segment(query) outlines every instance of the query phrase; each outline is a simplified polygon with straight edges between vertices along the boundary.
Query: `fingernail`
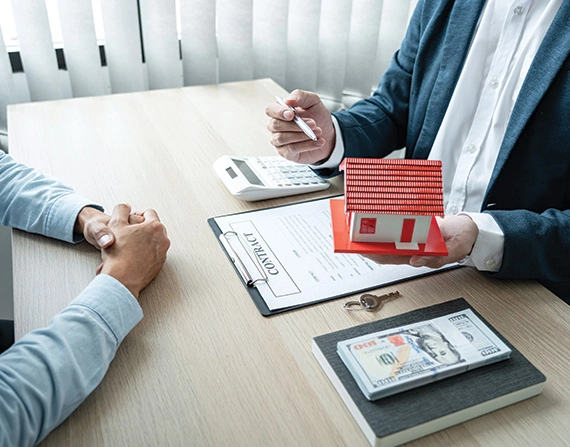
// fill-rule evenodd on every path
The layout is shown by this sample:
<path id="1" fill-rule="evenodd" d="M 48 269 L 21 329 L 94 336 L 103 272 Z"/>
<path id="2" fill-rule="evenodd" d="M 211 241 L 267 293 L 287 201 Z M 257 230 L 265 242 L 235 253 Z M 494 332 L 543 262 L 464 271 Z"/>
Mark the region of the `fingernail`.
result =
<path id="1" fill-rule="evenodd" d="M 283 117 L 287 120 L 292 120 L 294 117 L 294 113 L 290 110 L 286 110 L 285 112 L 284 110 Z"/>
<path id="2" fill-rule="evenodd" d="M 100 246 L 104 246 L 110 242 L 111 240 L 111 239 L 110 235 L 106 234 L 104 234 L 99 238 L 99 242 Z"/>

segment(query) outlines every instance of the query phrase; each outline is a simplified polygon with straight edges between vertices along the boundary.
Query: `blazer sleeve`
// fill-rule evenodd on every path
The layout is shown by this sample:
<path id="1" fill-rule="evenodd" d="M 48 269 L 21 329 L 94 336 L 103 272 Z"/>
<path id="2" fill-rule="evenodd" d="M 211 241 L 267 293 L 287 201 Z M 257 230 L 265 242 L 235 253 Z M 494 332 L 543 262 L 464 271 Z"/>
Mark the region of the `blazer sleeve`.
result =
<path id="1" fill-rule="evenodd" d="M 570 263 L 570 210 L 561 210 L 550 208 L 541 213 L 524 210 L 498 210 L 489 212 L 503 231 L 505 238 L 502 266 L 500 270 L 491 276 L 499 278 L 522 279 L 536 279 L 543 281 L 570 285 L 569 277 Z"/>

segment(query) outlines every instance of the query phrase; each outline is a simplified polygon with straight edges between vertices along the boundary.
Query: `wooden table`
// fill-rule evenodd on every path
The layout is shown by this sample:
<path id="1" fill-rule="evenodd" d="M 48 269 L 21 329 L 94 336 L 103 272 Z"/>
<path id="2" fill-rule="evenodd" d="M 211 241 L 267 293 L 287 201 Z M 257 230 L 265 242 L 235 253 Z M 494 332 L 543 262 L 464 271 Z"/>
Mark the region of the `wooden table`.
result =
<path id="1" fill-rule="evenodd" d="M 128 202 L 135 208 L 154 207 L 167 227 L 172 244 L 164 270 L 141 295 L 145 318 L 124 341 L 104 381 L 79 409 L 44 441 L 44 446 L 367 446 L 366 439 L 310 352 L 313 336 L 463 296 L 549 378 L 542 395 L 413 442 L 415 446 L 522 445 L 567 445 L 570 438 L 569 337 L 570 307 L 533 281 L 494 281 L 472 269 L 462 268 L 398 284 L 403 298 L 387 303 L 380 313 L 349 313 L 343 309 L 343 298 L 268 317 L 260 315 L 206 222 L 208 217 L 296 201 L 299 197 L 254 203 L 241 202 L 228 193 L 211 168 L 219 155 L 274 155 L 266 125 L 265 106 L 284 90 L 268 79 L 257 81 L 17 105 L 9 107 L 10 151 L 15 158 L 63 180 L 110 211 L 117 202 Z M 14 231 L 14 287 L 17 336 L 44 325 L 89 283 L 100 260 L 99 253 L 86 243 L 75 247 L 39 236 Z M 311 198 L 342 192 L 341 178 L 329 190 L 304 197 Z"/>

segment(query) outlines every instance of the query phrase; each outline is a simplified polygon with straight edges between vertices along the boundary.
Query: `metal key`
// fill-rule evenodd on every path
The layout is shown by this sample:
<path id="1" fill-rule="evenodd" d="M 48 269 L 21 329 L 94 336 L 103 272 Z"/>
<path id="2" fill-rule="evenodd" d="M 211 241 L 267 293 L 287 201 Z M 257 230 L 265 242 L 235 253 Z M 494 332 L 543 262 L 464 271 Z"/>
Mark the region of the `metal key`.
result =
<path id="1" fill-rule="evenodd" d="M 350 311 L 358 311 L 365 310 L 371 312 L 379 310 L 383 305 L 386 302 L 401 296 L 398 291 L 394 291 L 387 294 L 381 295 L 379 296 L 371 294 L 364 294 L 360 297 L 359 301 L 349 301 L 344 304 L 344 308 Z"/>
<path id="2" fill-rule="evenodd" d="M 368 311 L 377 311 L 381 309 L 386 302 L 401 296 L 399 291 L 395 291 L 379 296 L 371 294 L 363 294 L 360 298 L 360 302 L 363 307 Z"/>

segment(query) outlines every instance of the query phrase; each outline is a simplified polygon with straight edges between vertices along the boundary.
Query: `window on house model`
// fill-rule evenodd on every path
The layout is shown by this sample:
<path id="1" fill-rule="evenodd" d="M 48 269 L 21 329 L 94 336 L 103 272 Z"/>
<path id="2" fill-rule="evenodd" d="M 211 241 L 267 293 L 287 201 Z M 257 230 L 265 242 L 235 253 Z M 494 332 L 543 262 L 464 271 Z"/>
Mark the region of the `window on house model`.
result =
<path id="1" fill-rule="evenodd" d="M 374 234 L 376 229 L 376 223 L 377 219 L 375 218 L 362 218 L 360 222 L 360 234 Z"/>

